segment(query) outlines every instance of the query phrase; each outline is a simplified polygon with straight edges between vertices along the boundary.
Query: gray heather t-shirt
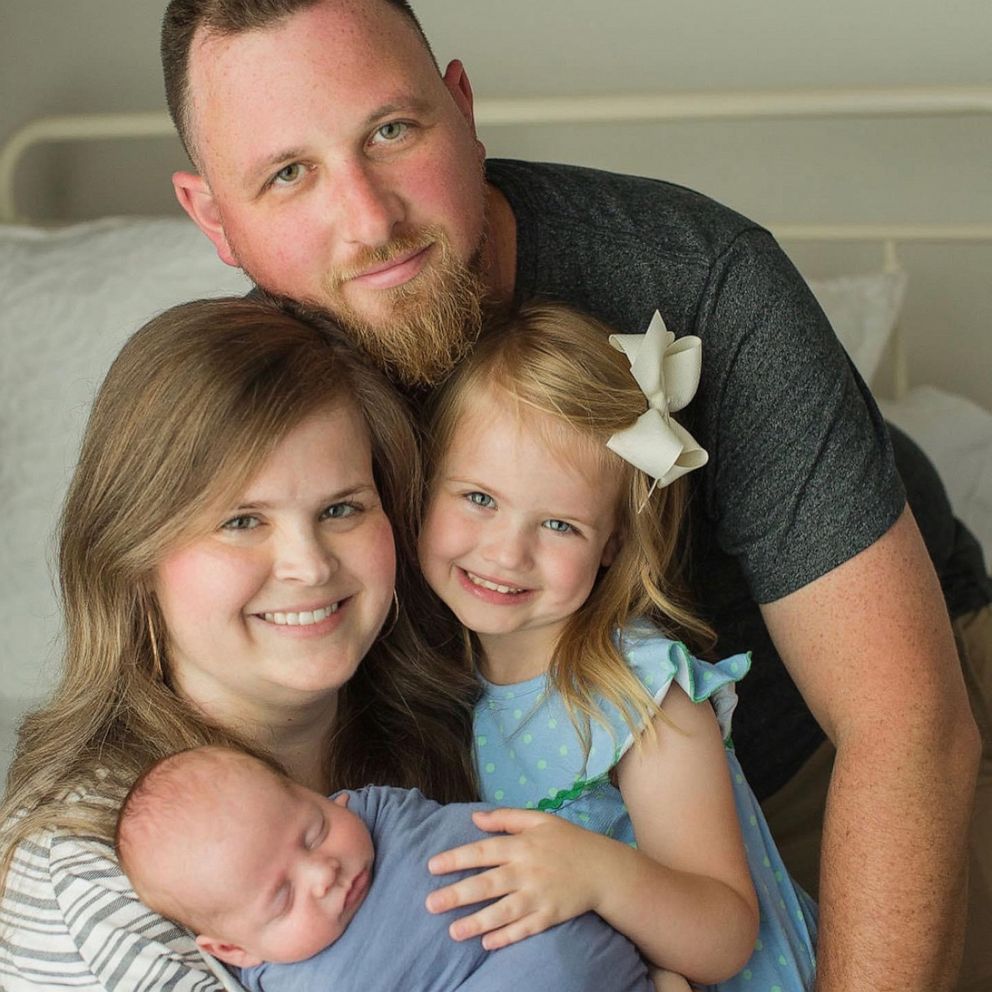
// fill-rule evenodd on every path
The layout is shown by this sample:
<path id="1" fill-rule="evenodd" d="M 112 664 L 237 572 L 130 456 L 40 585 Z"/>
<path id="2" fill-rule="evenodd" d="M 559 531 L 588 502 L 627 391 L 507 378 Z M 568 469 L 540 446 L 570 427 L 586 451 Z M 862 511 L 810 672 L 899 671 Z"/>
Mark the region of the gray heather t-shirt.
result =
<path id="1" fill-rule="evenodd" d="M 447 932 L 451 921 L 472 911 L 468 908 L 434 916 L 424 908 L 427 894 L 470 873 L 431 876 L 426 868 L 429 857 L 442 851 L 489 836 L 471 823 L 472 810 L 489 808 L 483 804 L 439 805 L 416 790 L 371 786 L 349 793 L 348 807 L 367 823 L 375 846 L 374 878 L 363 903 L 340 939 L 306 961 L 289 964 L 264 964 L 242 971 L 239 978 L 249 992 L 476 992 L 606 992 L 651 992 L 645 964 L 633 944 L 594 914 L 587 913 L 520 942 L 490 953 L 483 949 L 479 938 L 456 943 Z"/>
<path id="2" fill-rule="evenodd" d="M 785 783 L 824 738 L 770 641 L 757 607 L 797 590 L 872 544 L 895 522 L 908 495 L 941 578 L 952 616 L 988 603 L 992 595 L 976 541 L 953 519 L 939 480 L 918 448 L 904 437 L 895 437 L 898 473 L 886 425 L 803 280 L 766 230 L 710 199 L 669 183 L 574 167 L 490 159 L 486 176 L 508 199 L 517 221 L 517 300 L 540 298 L 567 302 L 625 333 L 643 332 L 656 308 L 675 335 L 695 334 L 703 340 L 703 372 L 696 398 L 678 417 L 711 455 L 706 469 L 692 474 L 691 581 L 699 610 L 716 629 L 720 657 L 750 648 L 755 656 L 751 674 L 740 685 L 734 736 L 737 752 L 756 794 L 762 799 Z"/>

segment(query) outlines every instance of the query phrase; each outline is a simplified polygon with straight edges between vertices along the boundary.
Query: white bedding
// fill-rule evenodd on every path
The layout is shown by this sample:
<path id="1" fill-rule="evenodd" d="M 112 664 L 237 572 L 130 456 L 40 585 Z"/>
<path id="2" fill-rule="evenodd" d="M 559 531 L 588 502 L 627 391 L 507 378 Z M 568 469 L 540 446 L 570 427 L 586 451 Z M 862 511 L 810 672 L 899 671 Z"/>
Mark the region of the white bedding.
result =
<path id="1" fill-rule="evenodd" d="M 987 568 L 992 567 L 992 413 L 963 397 L 929 386 L 917 386 L 898 401 L 878 401 L 884 416 L 917 442 L 934 464 L 943 481 L 955 513 L 976 536 L 983 548 Z"/>
<path id="2" fill-rule="evenodd" d="M 196 297 L 243 294 L 249 285 L 241 273 L 220 263 L 207 239 L 186 219 L 104 219 L 53 231 L 0 225 L 0 495 L 6 522 L 0 530 L 0 677 L 0 773 L 5 773 L 14 724 L 20 713 L 48 690 L 58 652 L 58 612 L 53 588 L 52 533 L 92 396 L 117 351 L 130 334 L 153 315 L 175 303 Z"/>
<path id="3" fill-rule="evenodd" d="M 52 585 L 52 533 L 90 400 L 108 365 L 127 336 L 151 316 L 174 303 L 198 297 L 245 293 L 248 285 L 242 274 L 220 263 L 207 239 L 186 219 L 106 219 L 50 232 L 24 227 L 0 227 L 0 497 L 6 518 L 0 532 L 0 623 L 5 634 L 0 642 L 0 773 L 5 769 L 17 714 L 46 691 L 57 654 L 58 612 Z M 956 512 L 982 540 L 987 561 L 992 560 L 992 415 L 966 400 L 922 386 L 900 401 L 884 404 L 885 415 L 918 441 L 940 470 Z M 871 381 L 898 312 L 906 284 L 903 273 L 879 273 L 810 283 L 866 381 Z"/>

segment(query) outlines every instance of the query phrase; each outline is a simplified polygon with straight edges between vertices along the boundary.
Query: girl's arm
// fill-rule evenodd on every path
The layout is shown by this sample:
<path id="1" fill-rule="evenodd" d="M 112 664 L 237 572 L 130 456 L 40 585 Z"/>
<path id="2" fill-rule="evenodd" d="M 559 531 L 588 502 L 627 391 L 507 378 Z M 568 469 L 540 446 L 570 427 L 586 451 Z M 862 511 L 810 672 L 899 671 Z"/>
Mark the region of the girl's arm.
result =
<path id="1" fill-rule="evenodd" d="M 692 703 L 678 685 L 673 685 L 662 702 L 663 717 L 655 718 L 655 738 L 646 735 L 624 755 L 618 767 L 620 789 L 629 812 L 639 850 L 624 849 L 637 857 L 616 858 L 612 885 L 602 889 L 596 912 L 630 938 L 652 962 L 703 983 L 718 982 L 738 972 L 752 954 L 758 926 L 758 908 L 742 841 L 721 734 L 711 705 Z"/>
<path id="2" fill-rule="evenodd" d="M 430 870 L 437 874 L 472 868 L 490 869 L 430 894 L 427 908 L 439 912 L 489 899 L 498 900 L 451 925 L 451 936 L 461 940 L 484 933 L 483 945 L 493 950 L 592 909 L 630 938 L 652 962 L 707 984 L 737 972 L 750 955 L 757 930 L 757 909 L 740 835 L 719 728 L 710 705 L 695 705 L 673 684 L 661 707 L 668 720 L 656 717 L 657 738 L 646 737 L 623 757 L 618 767 L 620 789 L 631 815 L 639 850 L 550 815 L 527 810 L 503 809 L 472 815 L 478 827 L 508 833 L 448 851 L 431 859 Z"/>

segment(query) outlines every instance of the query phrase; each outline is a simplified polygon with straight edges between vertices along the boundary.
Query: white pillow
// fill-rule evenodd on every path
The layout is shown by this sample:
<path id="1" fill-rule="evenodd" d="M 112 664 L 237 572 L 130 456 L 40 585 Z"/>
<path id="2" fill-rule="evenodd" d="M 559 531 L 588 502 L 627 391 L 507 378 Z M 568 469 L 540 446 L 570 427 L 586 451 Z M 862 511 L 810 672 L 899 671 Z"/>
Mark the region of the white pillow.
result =
<path id="1" fill-rule="evenodd" d="M 806 280 L 831 323 L 836 334 L 865 382 L 871 384 L 877 372 L 883 354 L 899 316 L 907 285 L 906 272 L 898 271 L 846 276 L 820 280 Z"/>
<path id="2" fill-rule="evenodd" d="M 0 498 L 5 522 L 0 531 L 0 692 L 4 697 L 27 698 L 45 694 L 52 681 L 51 661 L 57 658 L 58 611 L 53 590 L 53 531 L 92 397 L 121 344 L 143 323 L 170 305 L 197 297 L 244 294 L 250 285 L 241 273 L 221 263 L 207 239 L 186 219 L 105 219 L 50 231 L 24 227 L 0 227 Z"/>
<path id="3" fill-rule="evenodd" d="M 880 408 L 886 419 L 901 429 L 919 445 L 931 460 L 945 486 L 954 513 L 974 534 L 983 548 L 986 566 L 992 566 L 992 413 L 962 396 L 924 385 L 914 388 L 898 401 L 879 401 Z"/>

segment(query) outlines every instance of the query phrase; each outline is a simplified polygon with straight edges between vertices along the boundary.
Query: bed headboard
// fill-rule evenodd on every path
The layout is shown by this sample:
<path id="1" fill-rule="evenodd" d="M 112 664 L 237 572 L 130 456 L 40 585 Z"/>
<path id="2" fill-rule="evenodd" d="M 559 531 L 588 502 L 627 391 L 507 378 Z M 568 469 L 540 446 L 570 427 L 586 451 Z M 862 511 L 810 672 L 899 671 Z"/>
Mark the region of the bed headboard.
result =
<path id="1" fill-rule="evenodd" d="M 474 112 L 480 131 L 562 125 L 610 125 L 681 122 L 791 120 L 818 121 L 872 118 L 992 117 L 992 86 L 912 87 L 686 92 L 479 100 Z M 0 149 L 0 223 L 31 222 L 17 210 L 15 180 L 20 163 L 32 149 L 46 144 L 175 137 L 171 121 L 164 111 L 107 114 L 97 113 L 34 119 L 13 133 Z M 785 245 L 872 246 L 877 252 L 875 267 L 888 274 L 900 271 L 902 251 L 912 245 L 992 245 L 992 222 L 960 223 L 794 223 L 785 218 L 760 218 Z M 883 393 L 897 398 L 905 393 L 910 381 L 907 341 L 897 325 L 888 340 L 884 370 L 873 385 Z"/>
<path id="2" fill-rule="evenodd" d="M 535 97 L 477 101 L 474 120 L 480 129 L 563 124 L 583 125 L 688 121 L 753 121 L 775 119 L 833 120 L 859 118 L 992 116 L 992 86 L 846 88 L 806 90 L 740 90 L 672 93 L 634 93 L 606 96 Z M 15 178 L 20 161 L 30 149 L 47 143 L 173 137 L 173 125 L 164 111 L 61 115 L 33 119 L 12 133 L 0 148 L 0 224 L 29 220 L 19 216 L 15 201 Z M 831 225 L 796 225 L 787 223 L 770 224 L 784 239 L 830 240 L 849 237 L 861 241 L 888 241 L 988 239 L 992 225 L 894 225 L 882 229 L 847 226 L 843 235 Z"/>

